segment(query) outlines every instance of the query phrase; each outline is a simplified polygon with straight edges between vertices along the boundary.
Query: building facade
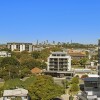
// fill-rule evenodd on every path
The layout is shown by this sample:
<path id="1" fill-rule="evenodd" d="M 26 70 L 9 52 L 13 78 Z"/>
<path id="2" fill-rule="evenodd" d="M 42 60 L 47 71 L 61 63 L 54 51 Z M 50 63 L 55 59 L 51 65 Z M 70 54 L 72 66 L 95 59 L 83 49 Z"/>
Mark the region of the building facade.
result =
<path id="1" fill-rule="evenodd" d="M 98 41 L 98 73 L 100 76 L 100 38 Z"/>
<path id="2" fill-rule="evenodd" d="M 19 51 L 20 52 L 25 51 L 32 52 L 33 47 L 32 49 L 32 43 L 7 43 L 7 48 L 11 50 L 12 51 Z"/>
<path id="3" fill-rule="evenodd" d="M 52 54 L 48 57 L 48 61 L 47 65 L 48 63 L 47 70 L 48 71 L 70 71 L 71 69 L 71 56 L 67 55 L 67 53 L 65 52 L 52 52 Z"/>
<path id="4" fill-rule="evenodd" d="M 88 75 L 88 77 L 84 79 L 84 91 L 82 91 L 79 95 L 78 93 L 79 100 L 100 100 L 100 40 L 98 40 L 98 74 L 96 74 Z"/>
<path id="5" fill-rule="evenodd" d="M 78 94 L 79 100 L 100 100 L 100 79 L 99 75 L 91 75 L 93 76 L 88 76 L 88 77 L 84 79 L 84 91 L 81 92 L 81 94 Z"/>
<path id="6" fill-rule="evenodd" d="M 28 94 L 28 90 L 26 90 L 22 88 L 16 88 L 18 89 L 8 90 L 4 90 L 3 96 L 3 100 L 31 100 L 28 98 L 30 98 Z"/>
<path id="7" fill-rule="evenodd" d="M 7 51 L 0 51 L 0 57 L 11 57 L 11 53 L 10 53 Z"/>

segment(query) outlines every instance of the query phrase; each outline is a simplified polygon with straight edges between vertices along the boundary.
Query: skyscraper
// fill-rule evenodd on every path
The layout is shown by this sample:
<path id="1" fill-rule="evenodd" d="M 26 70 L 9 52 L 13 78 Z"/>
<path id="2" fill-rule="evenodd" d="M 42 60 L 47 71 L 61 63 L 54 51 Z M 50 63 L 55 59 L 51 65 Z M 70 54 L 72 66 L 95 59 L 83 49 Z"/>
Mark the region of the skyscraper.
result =
<path id="1" fill-rule="evenodd" d="M 98 75 L 100 75 L 100 38 L 98 41 Z"/>

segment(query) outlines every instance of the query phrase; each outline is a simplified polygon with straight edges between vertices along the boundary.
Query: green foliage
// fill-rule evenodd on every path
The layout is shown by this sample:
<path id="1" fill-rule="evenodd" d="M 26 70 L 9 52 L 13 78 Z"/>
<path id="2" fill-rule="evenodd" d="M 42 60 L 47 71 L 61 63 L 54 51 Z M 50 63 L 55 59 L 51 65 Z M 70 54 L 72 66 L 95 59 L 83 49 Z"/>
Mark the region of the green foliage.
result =
<path id="1" fill-rule="evenodd" d="M 3 57 L 0 57 L 0 68 L 1 66 L 2 68 L 1 63 L 3 59 Z"/>
<path id="2" fill-rule="evenodd" d="M 29 85 L 33 83 L 35 79 L 35 76 L 33 76 L 29 78 L 24 81 L 21 80 L 17 78 L 13 79 L 10 79 L 6 81 L 5 82 L 3 86 L 3 89 L 14 89 L 18 87 L 21 88 L 22 87 L 27 89 Z"/>
<path id="3" fill-rule="evenodd" d="M 17 58 L 15 59 L 20 59 L 22 55 L 20 52 L 12 52 L 12 57 Z"/>
<path id="4" fill-rule="evenodd" d="M 4 79 L 5 80 L 16 78 L 20 77 L 19 76 L 19 68 L 15 66 L 9 65 L 5 65 L 7 66 L 3 66 L 5 67 L 1 69 L 0 72 L 0 77 Z"/>
<path id="5" fill-rule="evenodd" d="M 28 62 L 28 60 L 22 63 L 24 64 L 21 65 L 26 66 L 30 69 L 32 69 L 36 67 L 41 68 L 42 64 L 41 66 L 42 63 L 41 62 L 34 59 L 33 60 L 29 60 Z"/>
<path id="6" fill-rule="evenodd" d="M 16 65 L 16 66 L 20 65 L 19 61 L 13 57 L 7 57 L 3 58 L 3 60 L 1 62 L 1 66 L 10 65 Z"/>
<path id="7" fill-rule="evenodd" d="M 9 79 L 11 80 L 7 80 L 4 84 L 4 89 L 15 89 L 17 87 L 22 87 L 21 82 L 21 80 L 19 79 Z"/>
<path id="8" fill-rule="evenodd" d="M 66 80 L 62 80 L 63 87 L 66 89 L 67 87 L 68 89 L 69 82 Z"/>
<path id="9" fill-rule="evenodd" d="M 67 48 L 85 48 L 86 49 L 91 48 L 95 48 L 95 45 L 91 44 L 85 45 L 87 44 L 74 43 L 69 44 L 71 43 L 59 43 L 58 41 L 58 46 L 60 44 L 62 47 Z"/>
<path id="10" fill-rule="evenodd" d="M 0 49 L 0 51 L 6 51 L 11 52 L 11 50 L 7 48 L 2 48 L 4 49 Z"/>
<path id="11" fill-rule="evenodd" d="M 83 78 L 87 78 L 89 76 L 87 75 L 83 75 L 81 76 L 82 80 Z"/>
<path id="12" fill-rule="evenodd" d="M 52 49 L 51 47 L 51 51 L 54 52 L 58 51 L 62 51 L 62 48 L 57 47 L 53 47 Z"/>
<path id="13" fill-rule="evenodd" d="M 47 64 L 44 62 L 42 62 L 40 66 L 41 69 L 42 67 L 42 69 L 47 67 Z"/>
<path id="14" fill-rule="evenodd" d="M 2 97 L 3 96 L 4 86 L 2 86 L 4 85 L 0 86 L 0 97 Z"/>
<path id="15" fill-rule="evenodd" d="M 70 89 L 70 93 L 77 92 L 79 91 L 79 86 L 75 83 L 71 85 Z"/>
<path id="16" fill-rule="evenodd" d="M 91 59 L 89 60 L 93 61 L 94 60 L 98 60 L 99 56 L 97 53 L 96 55 L 92 55 Z"/>
<path id="17" fill-rule="evenodd" d="M 79 61 L 77 59 L 73 59 L 71 62 L 72 65 L 79 65 Z"/>
<path id="18" fill-rule="evenodd" d="M 28 54 L 22 54 L 19 60 L 22 66 L 25 62 L 31 61 L 34 59 Z"/>
<path id="19" fill-rule="evenodd" d="M 10 79 L 6 81 L 5 81 L 4 85 L 0 87 L 0 92 L 1 94 L 3 90 L 8 89 L 14 89 L 18 87 L 20 88 L 24 88 L 29 90 L 29 93 L 32 99 L 33 100 L 49 100 L 56 97 L 60 96 L 62 96 L 60 95 L 64 93 L 64 89 L 58 85 L 54 83 L 53 79 L 51 78 L 53 77 L 47 76 L 30 76 L 32 77 L 25 79 L 27 80 L 22 79 L 24 80 L 16 79 Z"/>
<path id="20" fill-rule="evenodd" d="M 19 72 L 19 77 L 22 78 L 29 76 L 30 73 L 31 75 L 31 72 L 29 68 L 28 67 L 24 67 L 20 69 Z"/>
<path id="21" fill-rule="evenodd" d="M 32 98 L 32 100 L 49 100 L 58 96 L 59 96 L 64 93 L 64 91 L 61 87 L 56 84 L 54 84 L 53 79 L 51 77 L 47 76 L 37 76 L 36 81 L 35 79 L 34 83 L 31 84 L 28 89 L 30 94 Z"/>
<path id="22" fill-rule="evenodd" d="M 21 54 L 23 55 L 24 54 L 28 55 L 30 53 L 27 51 L 22 51 Z"/>
<path id="23" fill-rule="evenodd" d="M 74 97 L 71 95 L 69 96 L 69 100 L 73 100 Z"/>
<path id="24" fill-rule="evenodd" d="M 50 50 L 51 49 L 47 48 L 41 51 L 41 55 L 40 56 L 42 60 L 47 61 L 47 58 L 50 54 Z"/>
<path id="25" fill-rule="evenodd" d="M 87 61 L 87 58 L 82 58 L 82 60 L 81 58 L 79 62 L 81 66 L 83 65 L 84 67 Z"/>
<path id="26" fill-rule="evenodd" d="M 77 77 L 73 77 L 71 81 L 72 84 L 76 83 L 74 84 L 79 84 L 79 78 Z"/>
<path id="27" fill-rule="evenodd" d="M 33 51 L 35 52 L 31 52 L 33 53 L 31 54 L 34 59 L 39 59 L 41 54 L 39 51 Z"/>
<path id="28" fill-rule="evenodd" d="M 34 83 L 34 82 L 36 78 L 36 76 L 32 76 L 26 79 L 26 80 L 22 82 L 22 86 L 27 89 L 28 89 L 29 86 L 33 83 Z"/>

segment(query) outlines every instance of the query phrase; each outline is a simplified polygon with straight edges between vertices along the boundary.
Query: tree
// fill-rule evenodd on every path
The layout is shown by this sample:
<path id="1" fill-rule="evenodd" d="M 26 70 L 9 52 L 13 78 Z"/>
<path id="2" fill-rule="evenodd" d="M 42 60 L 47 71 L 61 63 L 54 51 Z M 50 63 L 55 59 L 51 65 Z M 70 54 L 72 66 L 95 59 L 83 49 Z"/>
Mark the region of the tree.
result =
<path id="1" fill-rule="evenodd" d="M 18 78 L 19 76 L 19 68 L 17 66 L 11 65 L 6 65 L 2 67 L 5 67 L 1 69 L 0 72 L 0 77 L 4 79 L 5 80 L 13 79 L 14 78 Z"/>
<path id="2" fill-rule="evenodd" d="M 2 67 L 6 65 L 12 65 L 19 66 L 21 64 L 19 62 L 16 58 L 12 57 L 8 57 L 4 58 L 1 62 L 1 65 Z"/>
<path id="3" fill-rule="evenodd" d="M 72 84 L 76 83 L 74 84 L 79 84 L 79 78 L 77 77 L 73 77 L 71 81 Z"/>
<path id="4" fill-rule="evenodd" d="M 21 59 L 19 58 L 23 55 L 19 52 L 12 52 L 12 57 L 14 57 L 18 59 Z"/>
<path id="5" fill-rule="evenodd" d="M 53 79 L 49 76 L 37 76 L 36 81 L 35 79 L 34 83 L 31 84 L 28 89 L 31 96 L 32 100 L 49 100 L 56 97 L 60 96 L 62 96 L 60 95 L 64 93 L 64 89 L 53 82 Z"/>
<path id="6" fill-rule="evenodd" d="M 73 100 L 74 97 L 71 95 L 69 96 L 69 100 Z"/>
<path id="7" fill-rule="evenodd" d="M 67 87 L 68 89 L 69 82 L 66 80 L 62 80 L 63 87 L 66 89 Z"/>
<path id="8" fill-rule="evenodd" d="M 79 86 L 75 83 L 71 85 L 70 89 L 70 93 L 77 92 L 79 91 Z"/>
<path id="9" fill-rule="evenodd" d="M 82 78 L 87 78 L 89 76 L 85 74 L 86 75 L 82 75 L 81 78 L 84 79 Z"/>
<path id="10" fill-rule="evenodd" d="M 20 70 L 19 71 L 20 78 L 25 78 L 23 77 L 29 76 L 29 75 L 31 72 L 29 68 L 25 67 L 24 67 Z"/>
<path id="11" fill-rule="evenodd" d="M 34 59 L 39 59 L 40 57 L 40 52 L 38 51 L 33 51 L 35 52 L 31 52 L 33 53 L 31 54 Z"/>
<path id="12" fill-rule="evenodd" d="M 28 55 L 29 53 L 29 52 L 24 50 L 24 51 L 21 52 L 21 54 L 25 54 Z"/>
<path id="13" fill-rule="evenodd" d="M 6 51 L 11 52 L 11 50 L 7 48 L 3 48 L 1 49 L 0 50 L 1 51 Z"/>
<path id="14" fill-rule="evenodd" d="M 76 59 L 73 59 L 71 62 L 72 65 L 78 65 L 79 63 L 80 62 Z"/>
<path id="15" fill-rule="evenodd" d="M 0 57 L 0 66 L 1 68 L 1 63 L 3 59 L 3 57 Z"/>
<path id="16" fill-rule="evenodd" d="M 40 68 L 42 68 L 42 69 L 47 67 L 47 64 L 45 62 L 41 62 Z"/>
<path id="17" fill-rule="evenodd" d="M 87 60 L 86 58 L 82 58 L 82 60 L 81 58 L 79 62 L 80 64 L 80 65 L 85 67 Z"/>
<path id="18" fill-rule="evenodd" d="M 14 78 L 16 79 L 12 79 L 5 81 L 4 85 L 4 89 L 15 89 L 17 87 L 22 87 L 22 83 L 20 79 Z"/>

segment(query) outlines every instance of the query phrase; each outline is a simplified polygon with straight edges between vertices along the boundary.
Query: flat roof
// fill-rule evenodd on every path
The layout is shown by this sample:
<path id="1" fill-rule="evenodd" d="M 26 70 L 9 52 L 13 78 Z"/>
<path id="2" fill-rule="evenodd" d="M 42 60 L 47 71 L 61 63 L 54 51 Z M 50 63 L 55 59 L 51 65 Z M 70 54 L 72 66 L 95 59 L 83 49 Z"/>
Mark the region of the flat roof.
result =
<path id="1" fill-rule="evenodd" d="M 58 51 L 59 52 L 52 52 L 52 54 L 68 54 L 66 52 L 62 52 Z"/>
<path id="2" fill-rule="evenodd" d="M 44 73 L 75 73 L 72 71 L 44 71 Z"/>
<path id="3" fill-rule="evenodd" d="M 73 71 L 77 72 L 81 72 L 82 73 L 87 72 L 91 72 L 91 69 L 76 69 Z"/>
<path id="4" fill-rule="evenodd" d="M 27 96 L 28 92 L 29 91 L 21 88 L 17 88 L 19 89 L 9 90 L 4 90 L 3 96 L 5 97 L 8 96 Z"/>
<path id="5" fill-rule="evenodd" d="M 6 44 L 25 44 L 32 45 L 32 43 L 28 43 L 20 42 L 9 42 Z"/>
<path id="6" fill-rule="evenodd" d="M 100 77 L 98 74 L 88 74 L 88 77 Z"/>
<path id="7" fill-rule="evenodd" d="M 94 81 L 98 82 L 96 81 L 100 80 L 100 78 L 96 77 L 89 77 L 82 79 L 85 81 L 89 81 L 87 82 L 91 81 L 90 82 Z"/>

